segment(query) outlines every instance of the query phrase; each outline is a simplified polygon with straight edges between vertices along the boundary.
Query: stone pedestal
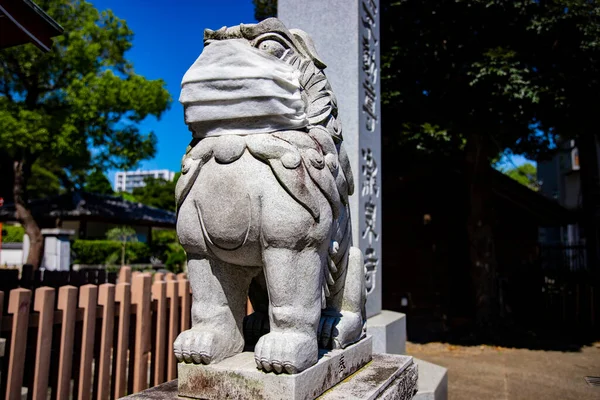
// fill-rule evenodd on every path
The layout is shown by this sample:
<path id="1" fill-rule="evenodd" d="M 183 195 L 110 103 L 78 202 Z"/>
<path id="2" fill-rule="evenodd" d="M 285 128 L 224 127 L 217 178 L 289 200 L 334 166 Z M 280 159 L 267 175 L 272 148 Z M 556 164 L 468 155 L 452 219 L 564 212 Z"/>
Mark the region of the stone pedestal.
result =
<path id="1" fill-rule="evenodd" d="M 343 380 L 371 361 L 372 353 L 372 339 L 368 337 L 363 340 L 342 350 L 323 352 L 317 364 L 298 374 L 293 375 L 268 373 L 257 369 L 253 352 L 244 352 L 216 364 L 208 365 L 202 365 L 178 363 L 179 395 L 193 398 L 214 400 L 226 398 L 253 399 L 285 399 L 296 400 L 313 399 Z"/>
<path id="2" fill-rule="evenodd" d="M 374 353 L 406 354 L 406 318 L 405 314 L 384 310 L 379 314 L 368 319 L 367 324 L 367 330 L 373 339 L 373 349 Z M 448 397 L 448 381 L 447 368 L 415 358 L 414 362 L 418 367 L 418 392 L 413 399 L 417 400 L 446 400 Z"/>
<path id="3" fill-rule="evenodd" d="M 412 357 L 384 354 L 374 354 L 370 362 L 340 383 L 327 391 L 317 398 L 321 400 L 371 400 L 377 399 L 386 400 L 411 400 L 417 391 L 417 378 L 418 374 L 417 365 L 413 363 Z M 260 393 L 260 381 L 251 383 L 247 381 L 248 387 L 244 392 L 231 392 L 221 393 L 220 398 L 227 398 L 232 400 L 261 399 L 294 399 L 298 397 L 288 397 L 280 392 Z M 186 397 L 178 396 L 178 387 L 182 383 L 175 380 L 127 397 L 129 399 L 182 399 Z M 236 375 L 237 371 L 231 370 L 230 375 Z M 260 373 L 264 376 L 270 376 L 274 374 Z M 233 381 L 237 379 L 230 376 L 228 380 Z M 307 399 L 312 399 L 315 397 L 303 397 Z"/>
<path id="4" fill-rule="evenodd" d="M 441 366 L 419 359 L 414 359 L 415 364 L 418 366 L 419 377 L 418 384 L 418 391 L 414 399 L 417 400 L 447 400 L 448 396 L 448 380 L 447 369 Z"/>
<path id="5" fill-rule="evenodd" d="M 418 373 L 418 366 L 413 362 L 412 357 L 386 354 L 374 354 L 372 362 L 344 381 L 322 395 L 319 399 L 328 400 L 370 400 L 374 399 L 389 400 L 412 400 L 417 391 Z"/>
<path id="6" fill-rule="evenodd" d="M 406 315 L 401 313 L 386 310 L 382 310 L 379 314 L 371 317 L 367 320 L 367 333 L 373 337 L 373 353 L 404 354 L 406 351 Z"/>

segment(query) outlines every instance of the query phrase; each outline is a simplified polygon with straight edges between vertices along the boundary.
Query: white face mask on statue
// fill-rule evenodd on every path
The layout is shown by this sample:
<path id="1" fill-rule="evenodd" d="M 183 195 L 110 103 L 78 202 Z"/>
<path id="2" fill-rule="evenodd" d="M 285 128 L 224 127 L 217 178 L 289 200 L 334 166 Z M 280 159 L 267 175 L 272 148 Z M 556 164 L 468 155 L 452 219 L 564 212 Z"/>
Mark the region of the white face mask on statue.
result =
<path id="1" fill-rule="evenodd" d="M 242 135 L 299 129 L 308 126 L 305 110 L 305 104 L 300 94 L 299 71 L 273 56 L 250 46 L 247 41 L 235 39 L 211 42 L 183 77 L 180 101 L 184 106 L 185 120 L 192 131 L 194 137 L 218 136 L 228 134 Z"/>

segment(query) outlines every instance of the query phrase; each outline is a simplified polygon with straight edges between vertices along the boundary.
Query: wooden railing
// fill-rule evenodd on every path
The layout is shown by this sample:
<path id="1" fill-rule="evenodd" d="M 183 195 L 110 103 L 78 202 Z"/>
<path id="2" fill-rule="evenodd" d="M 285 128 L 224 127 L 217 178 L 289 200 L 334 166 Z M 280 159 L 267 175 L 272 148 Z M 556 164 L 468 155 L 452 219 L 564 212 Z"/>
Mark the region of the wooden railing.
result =
<path id="1" fill-rule="evenodd" d="M 115 399 L 176 378 L 177 364 L 172 352 L 172 344 L 179 333 L 191 325 L 191 297 L 190 286 L 185 274 L 154 274 L 133 272 L 125 266 L 120 272 L 117 284 L 106 283 L 99 285 L 88 284 L 80 287 L 64 286 L 59 288 L 41 287 L 33 291 L 21 288 L 0 293 L 0 336 L 7 339 L 5 356 L 0 359 L 0 398 L 20 400 L 25 387 L 31 399 L 69 399 L 94 400 Z"/>

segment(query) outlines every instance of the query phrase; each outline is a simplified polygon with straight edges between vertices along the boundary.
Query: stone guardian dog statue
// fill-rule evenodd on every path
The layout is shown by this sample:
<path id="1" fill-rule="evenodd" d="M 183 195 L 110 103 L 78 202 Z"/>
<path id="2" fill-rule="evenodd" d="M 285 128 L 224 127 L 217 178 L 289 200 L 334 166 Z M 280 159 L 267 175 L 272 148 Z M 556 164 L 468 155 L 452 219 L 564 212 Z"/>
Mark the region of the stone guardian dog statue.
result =
<path id="1" fill-rule="evenodd" d="M 257 340 L 254 351 L 257 367 L 267 372 L 298 373 L 315 364 L 318 358 L 318 348 L 343 348 L 362 339 L 366 333 L 364 269 L 361 251 L 352 245 L 348 197 L 353 193 L 354 185 L 348 157 L 344 150 L 341 125 L 338 119 L 336 99 L 324 73 L 325 65 L 318 56 L 312 41 L 304 31 L 287 29 L 279 19 L 271 18 L 260 23 L 205 31 L 205 49 L 183 77 L 180 100 L 184 107 L 185 119 L 193 138 L 182 160 L 182 174 L 176 187 L 178 237 L 187 253 L 189 279 L 193 290 L 192 328 L 181 333 L 173 346 L 178 361 L 208 364 L 215 363 L 238 353 Z M 255 312 L 246 318 L 246 306 L 248 296 Z"/>

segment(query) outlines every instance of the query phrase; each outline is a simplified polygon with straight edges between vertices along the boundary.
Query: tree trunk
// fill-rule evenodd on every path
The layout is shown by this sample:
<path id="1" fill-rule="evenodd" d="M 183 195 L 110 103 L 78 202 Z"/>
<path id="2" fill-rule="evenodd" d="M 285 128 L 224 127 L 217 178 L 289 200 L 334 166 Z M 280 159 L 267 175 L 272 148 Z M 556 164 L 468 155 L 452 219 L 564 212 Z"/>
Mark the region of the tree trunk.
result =
<path id="1" fill-rule="evenodd" d="M 580 134 L 577 143 L 580 159 L 580 168 L 582 203 L 582 210 L 581 221 L 585 239 L 587 267 L 593 271 L 597 271 L 600 257 L 598 253 L 598 211 L 600 208 L 600 174 L 598 162 L 597 141 L 597 136 L 589 131 L 583 130 L 587 133 Z"/>
<path id="2" fill-rule="evenodd" d="M 498 299 L 496 279 L 497 269 L 494 247 L 492 196 L 488 145 L 480 135 L 472 134 L 469 138 L 465 151 L 466 165 L 466 174 L 468 181 L 468 196 L 470 212 L 467 218 L 467 226 L 469 249 L 469 254 L 471 262 L 471 276 L 475 298 L 475 314 L 477 325 L 481 328 L 488 328 L 496 323 L 498 307 L 497 301 Z"/>
<path id="3" fill-rule="evenodd" d="M 43 239 L 40 229 L 31 212 L 28 206 L 26 190 L 26 182 L 30 174 L 29 168 L 22 159 L 21 161 L 13 161 L 14 184 L 13 187 L 13 193 L 17 220 L 22 224 L 29 239 L 30 245 L 26 263 L 33 265 L 34 269 L 38 269 L 40 267 L 43 255 L 43 250 L 44 246 Z"/>

